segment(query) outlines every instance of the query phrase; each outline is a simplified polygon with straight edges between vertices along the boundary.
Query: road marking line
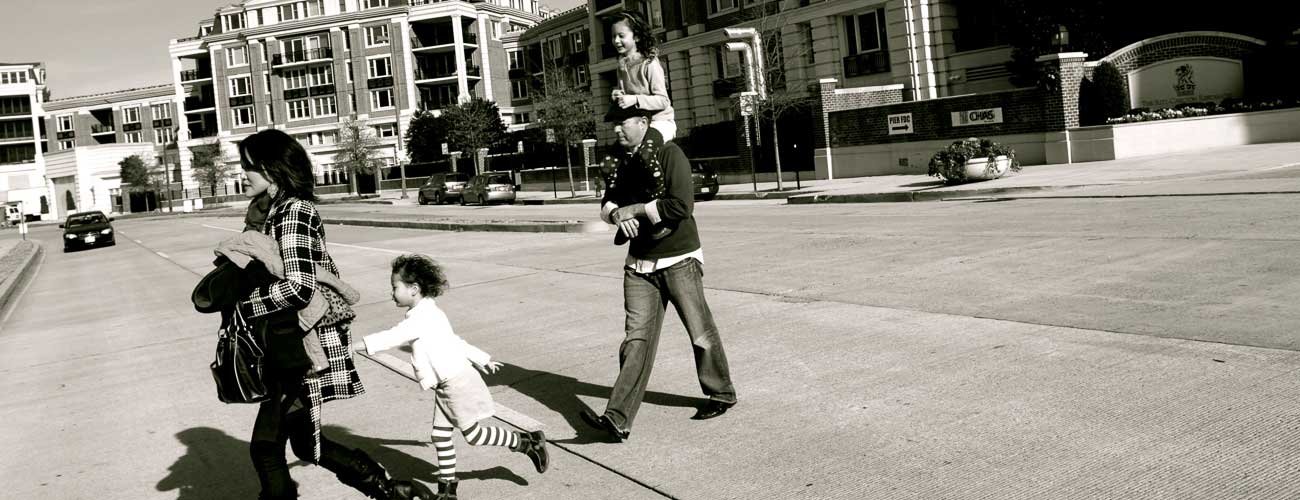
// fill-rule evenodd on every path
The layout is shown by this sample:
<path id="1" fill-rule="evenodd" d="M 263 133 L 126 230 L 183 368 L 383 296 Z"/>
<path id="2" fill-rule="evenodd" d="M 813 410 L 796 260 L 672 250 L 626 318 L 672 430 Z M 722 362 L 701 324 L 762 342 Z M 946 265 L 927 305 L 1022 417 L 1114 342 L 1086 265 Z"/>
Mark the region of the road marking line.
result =
<path id="1" fill-rule="evenodd" d="M 235 233 L 242 232 L 237 230 L 221 227 L 204 224 L 199 224 L 200 226 L 209 228 L 231 232 L 237 232 Z"/>
<path id="2" fill-rule="evenodd" d="M 159 251 L 155 251 L 156 254 L 166 259 L 170 260 L 170 257 L 166 254 L 162 252 Z"/>
<path id="3" fill-rule="evenodd" d="M 140 240 L 132 240 L 138 244 L 142 244 L 142 241 Z"/>

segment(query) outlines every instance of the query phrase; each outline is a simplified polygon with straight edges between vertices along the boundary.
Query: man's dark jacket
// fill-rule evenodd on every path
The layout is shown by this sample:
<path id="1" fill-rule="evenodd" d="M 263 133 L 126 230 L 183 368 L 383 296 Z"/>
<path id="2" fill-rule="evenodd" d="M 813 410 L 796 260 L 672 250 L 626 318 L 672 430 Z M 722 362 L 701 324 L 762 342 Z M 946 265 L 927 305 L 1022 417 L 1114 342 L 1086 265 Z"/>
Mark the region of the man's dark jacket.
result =
<path id="1" fill-rule="evenodd" d="M 700 249 L 700 243 L 695 220 L 693 216 L 694 191 L 688 158 L 675 143 L 669 142 L 660 147 L 657 157 L 665 177 L 665 195 L 657 200 L 657 208 L 663 225 L 674 229 L 668 236 L 658 240 L 652 238 L 649 224 L 643 220 L 637 237 L 631 240 L 629 254 L 636 258 L 651 260 L 682 255 Z M 638 182 L 623 182 L 606 190 L 602 199 L 602 205 L 611 201 L 622 206 L 628 205 L 624 200 L 633 199 L 641 203 L 649 203 L 652 199 L 639 199 L 647 190 L 644 183 L 653 182 L 649 168 L 639 154 L 627 155 L 621 168 L 630 169 L 629 175 L 620 175 L 621 179 L 634 180 Z"/>

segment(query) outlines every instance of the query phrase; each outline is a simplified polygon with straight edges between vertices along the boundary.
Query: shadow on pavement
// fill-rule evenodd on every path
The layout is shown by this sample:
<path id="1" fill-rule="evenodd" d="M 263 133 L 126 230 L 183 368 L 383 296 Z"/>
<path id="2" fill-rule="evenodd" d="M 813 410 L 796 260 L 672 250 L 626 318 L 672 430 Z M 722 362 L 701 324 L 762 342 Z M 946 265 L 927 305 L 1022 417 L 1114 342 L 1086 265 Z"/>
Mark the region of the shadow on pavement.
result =
<path id="1" fill-rule="evenodd" d="M 571 439 L 549 439 L 553 442 L 563 444 L 587 444 L 601 442 L 610 442 L 610 437 L 604 432 L 592 428 L 581 419 L 579 413 L 588 407 L 577 396 L 608 398 L 612 387 L 582 382 L 572 377 L 520 367 L 506 362 L 496 374 L 484 377 L 489 386 L 507 386 L 531 398 L 564 417 L 577 436 Z M 651 391 L 646 391 L 642 403 L 662 406 L 696 408 L 706 403 L 707 398 L 683 396 Z M 594 410 L 598 415 L 603 410 Z"/>
<path id="2" fill-rule="evenodd" d="M 378 438 L 358 435 L 352 432 L 348 428 L 336 425 L 322 425 L 322 433 L 331 439 L 346 446 L 363 450 L 382 465 L 388 472 L 391 477 L 398 479 L 416 479 L 427 484 L 433 484 L 435 480 L 436 464 L 386 446 L 427 446 L 429 441 Z M 473 471 L 457 471 L 457 478 L 462 481 L 471 480 L 505 480 L 525 487 L 529 482 L 503 465 L 490 468 Z M 466 445 L 457 445 L 457 455 L 467 453 L 466 448 L 472 448 L 468 453 L 498 453 L 502 460 L 511 460 L 508 450 L 489 447 L 474 447 Z M 429 456 L 434 457 L 433 447 L 426 447 Z"/>
<path id="3" fill-rule="evenodd" d="M 220 430 L 207 427 L 196 427 L 176 433 L 176 439 L 187 447 L 186 454 L 179 458 L 169 469 L 169 474 L 157 483 L 156 489 L 163 492 L 175 490 L 178 494 L 177 500 L 222 500 L 236 498 L 256 498 L 260 487 L 249 457 L 249 442 L 232 437 Z"/>

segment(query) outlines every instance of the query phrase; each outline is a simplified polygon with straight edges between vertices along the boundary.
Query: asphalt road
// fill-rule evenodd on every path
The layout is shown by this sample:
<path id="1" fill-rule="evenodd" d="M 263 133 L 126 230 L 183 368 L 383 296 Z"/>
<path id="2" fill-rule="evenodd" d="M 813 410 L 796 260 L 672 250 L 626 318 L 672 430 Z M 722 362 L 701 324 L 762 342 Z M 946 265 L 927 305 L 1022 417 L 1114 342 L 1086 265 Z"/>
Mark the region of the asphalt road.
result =
<path id="1" fill-rule="evenodd" d="M 787 206 L 769 201 L 703 203 L 697 208 L 706 252 L 706 284 L 736 377 L 742 404 L 722 419 L 697 424 L 686 419 L 700 401 L 686 341 L 676 318 L 667 321 L 655 378 L 630 443 L 601 444 L 575 416 L 583 404 L 600 408 L 616 373 L 622 318 L 619 265 L 623 251 L 608 234 L 457 233 L 329 226 L 331 253 L 364 299 L 354 331 L 374 331 L 401 318 L 387 298 L 388 259 L 406 250 L 430 253 L 447 265 L 453 288 L 441 302 L 460 334 L 508 364 L 504 373 L 489 380 L 498 403 L 542 421 L 553 440 L 553 471 L 538 477 L 521 455 L 461 447 L 461 468 L 470 474 L 461 491 L 477 498 L 1286 498 L 1300 497 L 1300 417 L 1294 414 L 1298 314 L 1286 306 L 1298 294 L 1294 195 L 1191 198 Z M 211 260 L 211 247 L 240 224 L 236 219 L 191 218 L 120 221 L 118 247 L 61 254 L 53 227 L 35 229 L 49 251 L 38 275 L 0 333 L 1 490 L 18 498 L 247 498 L 257 489 L 244 451 L 253 408 L 216 403 L 207 373 L 215 320 L 192 312 L 187 293 Z M 326 407 L 326 423 L 341 426 L 349 443 L 372 451 L 396 473 L 428 480 L 428 398 L 400 376 L 362 360 L 367 396 Z M 376 211 L 506 218 L 533 216 L 588 218 L 595 205 L 529 207 L 326 207 L 326 215 Z M 317 467 L 295 467 L 306 498 L 353 497 Z"/>

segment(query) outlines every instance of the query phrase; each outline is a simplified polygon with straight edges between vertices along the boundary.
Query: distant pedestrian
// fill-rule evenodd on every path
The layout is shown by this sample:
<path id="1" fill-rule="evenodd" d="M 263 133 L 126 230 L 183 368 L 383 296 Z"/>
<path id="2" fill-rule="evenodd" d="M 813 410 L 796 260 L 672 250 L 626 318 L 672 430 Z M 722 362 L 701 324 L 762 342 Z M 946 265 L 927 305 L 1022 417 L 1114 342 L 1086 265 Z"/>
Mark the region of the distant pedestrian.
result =
<path id="1" fill-rule="evenodd" d="M 311 159 L 295 138 L 273 128 L 246 137 L 238 146 L 243 169 L 268 181 L 265 191 L 270 200 L 263 232 L 273 237 L 283 262 L 283 277 L 257 287 L 238 303 L 236 318 L 252 320 L 252 328 L 264 342 L 263 377 L 271 396 L 259 407 L 250 442 L 250 455 L 261 486 L 260 500 L 297 499 L 297 485 L 291 478 L 285 454 L 286 441 L 300 460 L 321 466 L 334 473 L 340 481 L 375 499 L 432 498 L 431 492 L 417 483 L 391 480 L 382 466 L 361 450 L 344 447 L 322 434 L 320 421 L 324 403 L 354 397 L 365 392 L 351 356 L 349 328 L 355 314 L 343 299 L 319 283 L 328 275 L 337 281 L 339 272 L 327 250 L 323 222 L 316 209 Z M 328 311 L 313 328 L 305 329 L 299 323 L 298 312 L 324 297 Z M 303 344 L 305 335 L 316 335 L 327 356 L 327 366 L 316 372 Z"/>
<path id="2" fill-rule="evenodd" d="M 693 213 L 693 184 L 688 160 L 675 143 L 668 143 L 646 164 L 637 153 L 651 126 L 644 110 L 614 107 L 605 120 L 616 123 L 615 132 L 625 153 L 602 199 L 601 218 L 616 226 L 630 241 L 624 264 L 623 291 L 626 314 L 625 337 L 620 348 L 620 370 L 605 411 L 601 416 L 585 410 L 580 416 L 590 425 L 609 433 L 618 440 L 626 439 L 646 389 L 654 361 L 666 305 L 672 303 L 691 338 L 699 384 L 709 400 L 692 418 L 699 420 L 720 416 L 737 403 L 723 346 L 705 297 L 702 283 L 703 253 Z M 672 229 L 666 236 L 655 238 L 661 232 L 651 228 Z M 658 184 L 661 178 L 663 189 L 646 189 Z"/>
<path id="3" fill-rule="evenodd" d="M 357 348 L 370 354 L 408 344 L 412 347 L 412 365 L 422 389 L 435 391 L 435 404 L 431 437 L 437 456 L 438 498 L 457 498 L 456 455 L 452 434 L 458 428 L 468 444 L 509 447 L 512 451 L 527 454 L 539 474 L 546 472 L 549 460 L 543 431 L 520 432 L 480 424 L 496 412 L 493 400 L 479 372 L 494 374 L 502 365 L 483 351 L 468 343 L 455 333 L 447 317 L 434 300 L 449 287 L 442 268 L 429 256 L 409 254 L 397 257 L 392 263 L 391 296 L 396 305 L 407 309 L 406 318 L 391 329 L 365 336 Z"/>

